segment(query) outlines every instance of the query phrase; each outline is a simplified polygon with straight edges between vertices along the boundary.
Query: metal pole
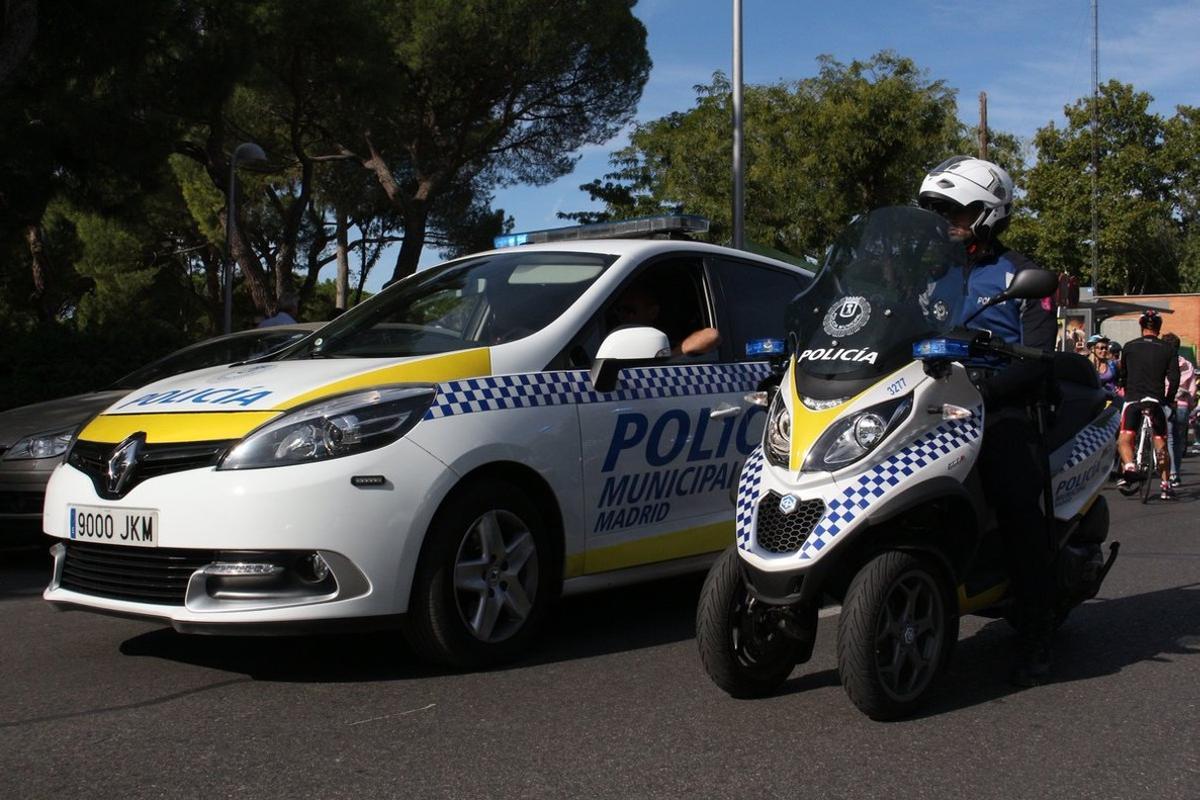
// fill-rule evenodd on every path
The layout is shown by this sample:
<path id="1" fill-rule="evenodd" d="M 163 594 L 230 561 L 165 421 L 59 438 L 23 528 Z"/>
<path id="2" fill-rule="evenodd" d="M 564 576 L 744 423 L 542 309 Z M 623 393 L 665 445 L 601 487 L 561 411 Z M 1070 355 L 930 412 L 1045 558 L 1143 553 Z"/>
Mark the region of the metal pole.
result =
<path id="1" fill-rule="evenodd" d="M 1092 119 L 1091 123 L 1092 147 L 1091 250 L 1093 296 L 1099 296 L 1098 275 L 1098 202 L 1099 196 L 1098 181 L 1099 157 L 1098 146 L 1099 110 L 1098 87 L 1098 0 L 1092 0 L 1093 32 L 1092 63 Z"/>
<path id="2" fill-rule="evenodd" d="M 224 303 L 223 332 L 227 334 L 231 333 L 232 315 L 232 293 L 233 259 L 231 246 L 233 228 L 236 218 L 235 209 L 236 187 L 236 164 L 241 145 L 233 151 L 231 158 L 228 188 L 226 234 L 224 268 Z"/>
<path id="3" fill-rule="evenodd" d="M 741 250 L 744 245 L 744 182 L 742 158 L 743 124 L 742 21 L 742 0 L 733 0 L 733 190 L 733 205 L 732 209 L 733 229 L 732 246 Z"/>
<path id="4" fill-rule="evenodd" d="M 989 135 L 987 117 L 987 96 L 986 92 L 980 92 L 979 99 L 979 113 L 980 117 L 979 128 L 979 159 L 988 160 L 989 140 Z"/>

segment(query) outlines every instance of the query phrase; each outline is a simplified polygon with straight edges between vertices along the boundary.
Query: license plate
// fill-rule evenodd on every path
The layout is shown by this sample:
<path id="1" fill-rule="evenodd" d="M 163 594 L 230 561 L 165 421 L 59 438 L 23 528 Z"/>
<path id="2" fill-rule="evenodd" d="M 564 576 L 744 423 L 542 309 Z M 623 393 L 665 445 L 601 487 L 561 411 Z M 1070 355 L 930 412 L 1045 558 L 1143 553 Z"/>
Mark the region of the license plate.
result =
<path id="1" fill-rule="evenodd" d="M 130 509 L 69 505 L 69 535 L 71 539 L 126 546 L 157 547 L 159 532 L 157 511 L 148 509 Z"/>

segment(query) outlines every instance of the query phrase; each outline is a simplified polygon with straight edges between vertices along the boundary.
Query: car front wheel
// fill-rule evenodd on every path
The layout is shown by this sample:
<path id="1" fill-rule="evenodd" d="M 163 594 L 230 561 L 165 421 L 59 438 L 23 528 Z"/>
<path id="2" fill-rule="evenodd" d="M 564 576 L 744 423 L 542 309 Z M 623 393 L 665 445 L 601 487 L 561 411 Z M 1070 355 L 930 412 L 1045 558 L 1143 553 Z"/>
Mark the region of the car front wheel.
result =
<path id="1" fill-rule="evenodd" d="M 548 530 L 541 514 L 517 487 L 496 481 L 475 483 L 449 498 L 431 525 L 414 580 L 405 627 L 406 637 L 418 655 L 430 661 L 458 668 L 481 668 L 513 659 L 524 650 L 542 622 L 558 582 Z"/>

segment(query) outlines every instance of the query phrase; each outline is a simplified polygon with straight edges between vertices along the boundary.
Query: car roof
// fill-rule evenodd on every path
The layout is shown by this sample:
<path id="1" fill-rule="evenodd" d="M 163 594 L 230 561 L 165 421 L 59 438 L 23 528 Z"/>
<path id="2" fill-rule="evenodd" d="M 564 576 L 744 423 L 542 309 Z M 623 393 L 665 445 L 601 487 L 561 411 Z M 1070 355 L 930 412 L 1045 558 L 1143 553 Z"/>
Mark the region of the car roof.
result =
<path id="1" fill-rule="evenodd" d="M 730 247 L 688 240 L 652 239 L 611 239 L 585 239 L 523 245 L 486 251 L 469 256 L 533 252 L 603 253 L 617 256 L 643 258 L 663 253 L 694 252 L 698 254 L 719 255 L 797 271 L 812 276 L 815 270 L 785 261 Z"/>

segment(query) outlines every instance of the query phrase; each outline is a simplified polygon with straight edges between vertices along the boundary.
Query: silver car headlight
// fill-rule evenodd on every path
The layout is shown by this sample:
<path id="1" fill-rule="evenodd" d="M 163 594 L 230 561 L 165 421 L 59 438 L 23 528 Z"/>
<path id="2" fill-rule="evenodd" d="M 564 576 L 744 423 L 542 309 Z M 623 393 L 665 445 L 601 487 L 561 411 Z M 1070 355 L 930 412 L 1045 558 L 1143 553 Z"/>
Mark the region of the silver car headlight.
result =
<path id="1" fill-rule="evenodd" d="M 912 397 L 910 395 L 870 407 L 838 420 L 825 431 L 811 449 L 803 467 L 803 471 L 831 471 L 839 469 L 864 457 L 893 432 L 909 414 L 912 408 Z"/>
<path id="2" fill-rule="evenodd" d="M 344 395 L 298 408 L 258 428 L 230 450 L 217 465 L 218 470 L 252 469 L 300 464 L 347 456 L 378 448 L 396 441 L 415 425 L 432 403 L 436 393 L 433 387 L 409 387 L 381 388 Z"/>
<path id="3" fill-rule="evenodd" d="M 60 457 L 69 449 L 77 429 L 73 428 L 37 434 L 19 440 L 2 455 L 3 460 L 27 460 Z"/>
<path id="4" fill-rule="evenodd" d="M 768 414 L 768 418 L 764 430 L 764 449 L 768 462 L 774 466 L 786 468 L 790 465 L 791 431 L 791 416 L 782 397 L 782 392 L 777 392 Z"/>

